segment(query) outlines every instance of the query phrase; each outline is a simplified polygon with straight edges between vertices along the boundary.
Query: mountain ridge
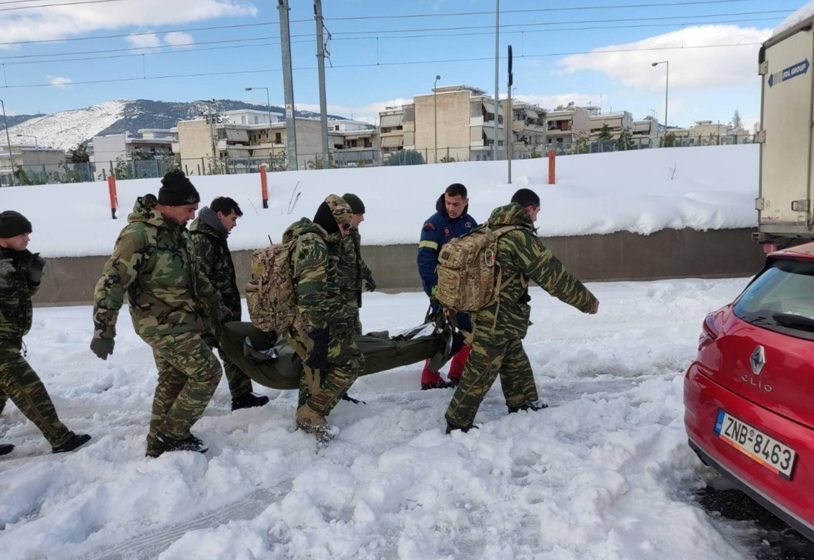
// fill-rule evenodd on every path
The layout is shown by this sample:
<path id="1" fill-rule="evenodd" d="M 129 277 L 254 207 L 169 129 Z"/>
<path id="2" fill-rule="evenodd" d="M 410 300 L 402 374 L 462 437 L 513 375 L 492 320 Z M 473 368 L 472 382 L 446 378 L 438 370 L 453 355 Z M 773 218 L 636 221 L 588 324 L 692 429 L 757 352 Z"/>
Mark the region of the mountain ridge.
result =
<path id="1" fill-rule="evenodd" d="M 127 133 L 134 135 L 141 129 L 168 129 L 174 127 L 179 120 L 187 120 L 203 115 L 241 109 L 249 109 L 273 113 L 284 119 L 285 108 L 274 105 L 268 106 L 226 99 L 199 100 L 188 102 L 172 102 L 138 99 L 107 101 L 86 107 L 62 111 L 53 114 L 7 115 L 9 137 L 12 144 L 35 145 L 42 147 L 52 147 L 68 150 L 91 140 L 96 135 Z M 318 113 L 296 110 L 294 116 L 306 118 L 320 118 Z M 0 146 L 5 146 L 5 130 L 0 128 Z M 329 119 L 345 119 L 346 117 L 328 114 Z"/>

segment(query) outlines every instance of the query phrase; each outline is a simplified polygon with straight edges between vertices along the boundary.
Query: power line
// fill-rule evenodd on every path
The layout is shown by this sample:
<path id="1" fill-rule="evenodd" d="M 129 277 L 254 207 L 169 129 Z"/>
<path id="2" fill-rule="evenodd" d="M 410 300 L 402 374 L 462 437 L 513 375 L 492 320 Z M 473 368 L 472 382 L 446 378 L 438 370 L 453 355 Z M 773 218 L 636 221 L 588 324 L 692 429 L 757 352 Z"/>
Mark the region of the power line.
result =
<path id="1" fill-rule="evenodd" d="M 500 24 L 501 31 L 505 28 L 548 26 L 574 24 L 611 23 L 628 22 L 632 19 L 639 21 L 663 21 L 679 19 L 696 18 L 707 19 L 705 18 L 736 16 L 759 15 L 788 14 L 789 10 L 774 10 L 772 11 L 738 12 L 734 13 L 714 14 L 686 16 L 659 16 L 644 18 L 627 18 L 611 19 L 581 20 L 565 22 L 529 22 L 517 24 Z M 333 36 L 346 35 L 371 35 L 434 31 L 450 31 L 484 29 L 495 29 L 491 26 L 463 26 L 388 30 L 333 32 Z"/>
<path id="2" fill-rule="evenodd" d="M 68 85 L 91 85 L 96 84 L 186 78 L 280 72 L 281 68 L 267 68 L 242 70 L 205 72 L 185 74 L 171 74 L 139 77 L 76 81 L 69 84 L 38 83 L 9 85 L 5 85 L 1 89 L 19 89 L 45 87 L 64 87 Z M 727 48 L 753 46 L 759 46 L 760 42 L 747 42 L 726 44 L 690 46 L 635 48 L 623 49 L 611 49 L 599 51 L 572 51 L 548 53 L 535 53 L 518 55 L 514 58 L 542 58 L 585 54 L 590 55 L 629 52 L 645 52 L 675 50 L 694 50 L 712 48 Z M 358 64 L 332 65 L 331 69 L 365 68 L 381 66 L 403 66 L 468 62 L 477 62 L 493 60 L 492 56 L 480 57 L 384 62 Z M 316 66 L 295 67 L 296 71 L 315 70 Z"/>
<path id="3" fill-rule="evenodd" d="M 53 7 L 72 6 L 86 4 L 94 4 L 116 2 L 126 1 L 124 0 L 81 0 L 73 2 L 62 2 L 47 4 L 41 4 L 34 6 L 25 6 L 5 8 L 0 8 L 0 12 L 11 11 L 15 11 Z"/>
<path id="4" fill-rule="evenodd" d="M 0 56 L 0 62 L 34 58 L 57 57 L 74 57 L 78 55 L 102 53 L 138 51 L 136 55 L 149 54 L 169 54 L 165 51 L 153 52 L 159 49 L 175 49 L 187 51 L 206 50 L 210 49 L 196 49 L 197 45 L 223 44 L 239 42 L 274 40 L 279 40 L 279 35 L 195 42 L 194 45 L 163 45 L 67 52 L 43 54 Z M 656 26 L 652 24 L 630 24 L 618 26 L 571 27 L 540 30 L 531 29 L 511 31 L 511 27 L 547 27 L 561 25 L 578 25 L 600 23 L 611 23 L 630 22 L 630 18 L 620 19 L 589 20 L 566 22 L 534 22 L 518 24 L 504 24 L 500 26 L 507 34 L 526 33 L 535 33 L 552 31 L 615 29 Z M 337 32 L 333 35 L 365 35 L 365 37 L 335 37 L 334 40 L 347 40 L 370 39 L 369 34 L 398 34 L 397 39 L 428 37 L 433 35 L 401 35 L 405 33 L 442 32 L 448 36 L 450 31 L 487 30 L 491 33 L 493 26 L 460 26 L 378 31 L 361 31 Z M 635 18 L 639 21 L 665 21 L 678 19 L 719 17 L 731 14 L 711 14 L 694 16 L 662 16 L 650 18 Z M 741 12 L 730 15 L 768 15 L 788 12 L 784 10 L 758 12 Z M 291 34 L 292 38 L 311 38 L 311 34 Z M 679 23 L 667 24 L 677 26 L 690 25 L 698 22 L 684 21 Z M 474 34 L 458 33 L 453 36 L 466 36 Z M 707 24 L 720 24 L 726 22 L 707 22 Z M 32 61 L 42 63 L 48 60 Z M 756 21 L 753 19 L 736 21 Z M 60 61 L 64 59 L 56 59 L 52 62 Z M 20 64 L 9 61 L 8 64 Z"/>
<path id="5" fill-rule="evenodd" d="M 129 37 L 184 32 L 203 31 L 242 28 L 275 25 L 279 25 L 278 22 L 262 22 L 258 23 L 199 27 L 174 29 L 157 32 L 152 31 L 131 33 L 91 36 L 74 37 L 57 39 L 27 40 L 22 41 L 0 42 L 0 45 L 42 44 L 47 43 L 77 41 L 120 38 Z"/>
<path id="6" fill-rule="evenodd" d="M 130 33 L 69 37 L 50 39 L 11 41 L 0 42 L 1 45 L 43 44 L 57 42 L 84 41 L 91 40 L 119 38 L 157 34 L 163 34 L 177 32 L 186 32 L 205 31 L 279 25 L 279 21 L 265 21 L 248 24 L 237 24 L 169 29 L 158 32 L 151 31 Z M 611 9 L 631 7 L 669 7 L 693 5 L 736 3 L 746 2 L 751 0 L 706 0 L 708 1 L 677 2 L 662 4 L 637 4 L 614 6 L 592 6 L 565 8 L 549 8 L 522 10 L 506 10 L 501 13 L 511 13 L 557 11 L 575 11 L 591 9 Z M 442 17 L 453 17 L 473 15 L 491 15 L 495 12 L 457 12 L 453 13 L 415 14 L 396 16 L 352 16 L 340 18 L 324 18 L 335 20 L 355 20 L 401 18 Z M 11 2 L 0 2 L 0 5 L 7 3 L 29 2 L 42 1 L 40 0 L 15 0 Z M 291 20 L 292 23 L 311 23 L 312 19 Z"/>
<path id="7" fill-rule="evenodd" d="M 652 7 L 667 7 L 697 5 L 742 3 L 751 0 L 700 0 L 696 1 L 661 3 L 651 3 L 620 5 L 611 6 L 605 5 L 558 8 L 544 8 L 509 10 L 501 10 L 500 14 L 544 12 L 553 12 L 609 9 L 622 9 Z M 388 19 L 400 19 L 470 16 L 477 15 L 494 15 L 495 11 L 476 11 L 474 12 L 461 12 L 418 14 L 367 16 L 325 17 L 325 19 L 334 21 Z"/>
<path id="8" fill-rule="evenodd" d="M 195 49 L 178 47 L 168 50 L 155 52 L 149 47 L 140 48 L 151 52 L 128 54 L 113 54 L 101 56 L 62 58 L 55 60 L 38 60 L 10 61 L 0 58 L 0 66 L 11 66 L 60 63 L 67 62 L 81 62 L 149 56 L 186 54 L 195 54 L 203 51 L 240 49 L 244 48 L 248 49 L 279 45 L 278 39 L 268 42 L 200 48 L 199 45 L 217 43 L 221 41 L 195 43 Z M 506 35 L 516 35 L 572 31 L 620 29 L 647 27 L 682 27 L 684 23 L 666 23 L 664 24 L 636 24 L 617 26 L 604 26 L 559 28 L 551 30 L 541 30 L 507 31 Z M 447 34 L 446 37 L 464 37 L 490 35 L 493 33 L 485 31 Z M 383 38 L 389 40 L 402 40 L 433 37 L 438 35 L 426 34 L 417 34 L 397 37 Z M 755 18 L 715 22 L 710 23 L 717 25 L 761 21 L 766 21 L 766 18 L 760 19 Z M 299 39 L 291 42 L 297 44 L 312 43 L 314 39 Z M 339 38 L 346 41 L 361 40 L 371 40 L 370 36 L 357 38 Z M 108 51 L 84 51 L 73 54 L 89 54 Z M 124 51 L 139 49 L 118 49 Z M 32 56 L 51 56 L 49 55 L 28 55 Z M 279 37 L 267 37 L 272 40 Z M 69 52 L 63 55 L 70 56 Z M 11 59 L 20 57 L 7 57 Z"/>

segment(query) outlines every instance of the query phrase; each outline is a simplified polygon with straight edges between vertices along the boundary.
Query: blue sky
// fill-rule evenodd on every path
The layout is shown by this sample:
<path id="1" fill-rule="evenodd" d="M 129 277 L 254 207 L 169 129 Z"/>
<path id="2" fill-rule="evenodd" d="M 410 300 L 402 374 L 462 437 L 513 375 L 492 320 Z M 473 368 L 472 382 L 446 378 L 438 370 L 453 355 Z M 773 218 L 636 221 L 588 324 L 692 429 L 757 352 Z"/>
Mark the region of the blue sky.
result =
<path id="1" fill-rule="evenodd" d="M 635 118 L 664 117 L 666 65 L 652 67 L 651 62 L 669 60 L 668 124 L 686 126 L 699 119 L 729 122 L 736 108 L 748 127 L 759 118 L 758 46 L 779 23 L 807 2 L 799 0 L 572 0 L 568 2 L 500 0 L 500 53 L 503 58 L 510 43 L 514 52 L 514 96 L 550 107 L 569 102 L 598 104 L 604 112 L 629 110 Z M 283 105 L 283 95 L 277 2 L 270 0 L 9 0 L 0 3 L 0 26 L 4 31 L 0 54 L 0 95 L 9 114 L 47 112 L 84 107 L 106 100 L 140 98 L 167 101 L 226 98 L 266 104 L 265 90 L 243 91 L 248 86 L 268 88 L 272 104 Z M 328 111 L 371 121 L 382 108 L 430 91 L 437 73 L 440 85 L 469 84 L 494 94 L 495 0 L 322 0 L 331 61 L 326 68 Z M 289 0 L 296 107 L 317 110 L 319 101 L 312 1 Z M 506 58 L 500 62 L 500 92 L 506 93 Z"/>

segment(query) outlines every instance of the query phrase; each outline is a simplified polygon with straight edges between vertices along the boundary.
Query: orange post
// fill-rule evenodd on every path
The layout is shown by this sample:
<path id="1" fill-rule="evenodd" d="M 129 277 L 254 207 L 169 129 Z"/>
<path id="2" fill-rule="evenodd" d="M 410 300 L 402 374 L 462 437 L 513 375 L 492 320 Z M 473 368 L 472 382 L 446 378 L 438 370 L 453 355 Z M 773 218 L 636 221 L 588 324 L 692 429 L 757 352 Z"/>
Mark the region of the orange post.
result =
<path id="1" fill-rule="evenodd" d="M 266 165 L 264 164 L 260 166 L 261 189 L 262 203 L 264 209 L 268 207 L 268 195 L 267 174 Z"/>
<path id="2" fill-rule="evenodd" d="M 116 215 L 116 211 L 118 206 L 116 185 L 116 181 L 115 176 L 111 174 L 107 178 L 111 212 L 112 219 L 117 219 Z"/>
<path id="3" fill-rule="evenodd" d="M 556 184 L 555 175 L 555 159 L 556 155 L 554 149 L 550 149 L 548 156 L 549 163 L 548 176 L 548 184 Z"/>

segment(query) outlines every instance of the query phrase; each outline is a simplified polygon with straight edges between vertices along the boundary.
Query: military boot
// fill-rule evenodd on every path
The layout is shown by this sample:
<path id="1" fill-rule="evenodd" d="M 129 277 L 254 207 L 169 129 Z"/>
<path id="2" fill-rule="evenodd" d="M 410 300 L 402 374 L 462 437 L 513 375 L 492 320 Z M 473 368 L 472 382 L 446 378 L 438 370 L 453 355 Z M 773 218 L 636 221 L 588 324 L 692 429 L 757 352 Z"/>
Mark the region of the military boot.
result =
<path id="1" fill-rule="evenodd" d="M 159 432 L 156 435 L 156 439 L 159 455 L 165 452 L 184 451 L 192 451 L 200 453 L 204 453 L 209 450 L 205 443 L 198 438 L 190 434 L 185 438 L 181 439 L 173 438 Z"/>
<path id="2" fill-rule="evenodd" d="M 14 445 L 12 444 L 0 444 L 0 455 L 3 455 L 8 454 L 14 449 Z"/>
<path id="3" fill-rule="evenodd" d="M 548 404 L 538 401 L 531 401 L 523 404 L 519 406 L 507 406 L 509 414 L 515 413 L 521 411 L 537 411 L 542 410 L 548 408 Z"/>
<path id="4" fill-rule="evenodd" d="M 263 406 L 269 402 L 269 397 L 261 395 L 256 395 L 251 392 L 241 396 L 232 399 L 232 411 L 243 409 Z"/>
<path id="5" fill-rule="evenodd" d="M 78 434 L 72 433 L 69 439 L 61 445 L 52 447 L 52 453 L 59 453 L 72 451 L 80 447 L 86 443 L 91 439 L 91 436 L 86 434 Z"/>

